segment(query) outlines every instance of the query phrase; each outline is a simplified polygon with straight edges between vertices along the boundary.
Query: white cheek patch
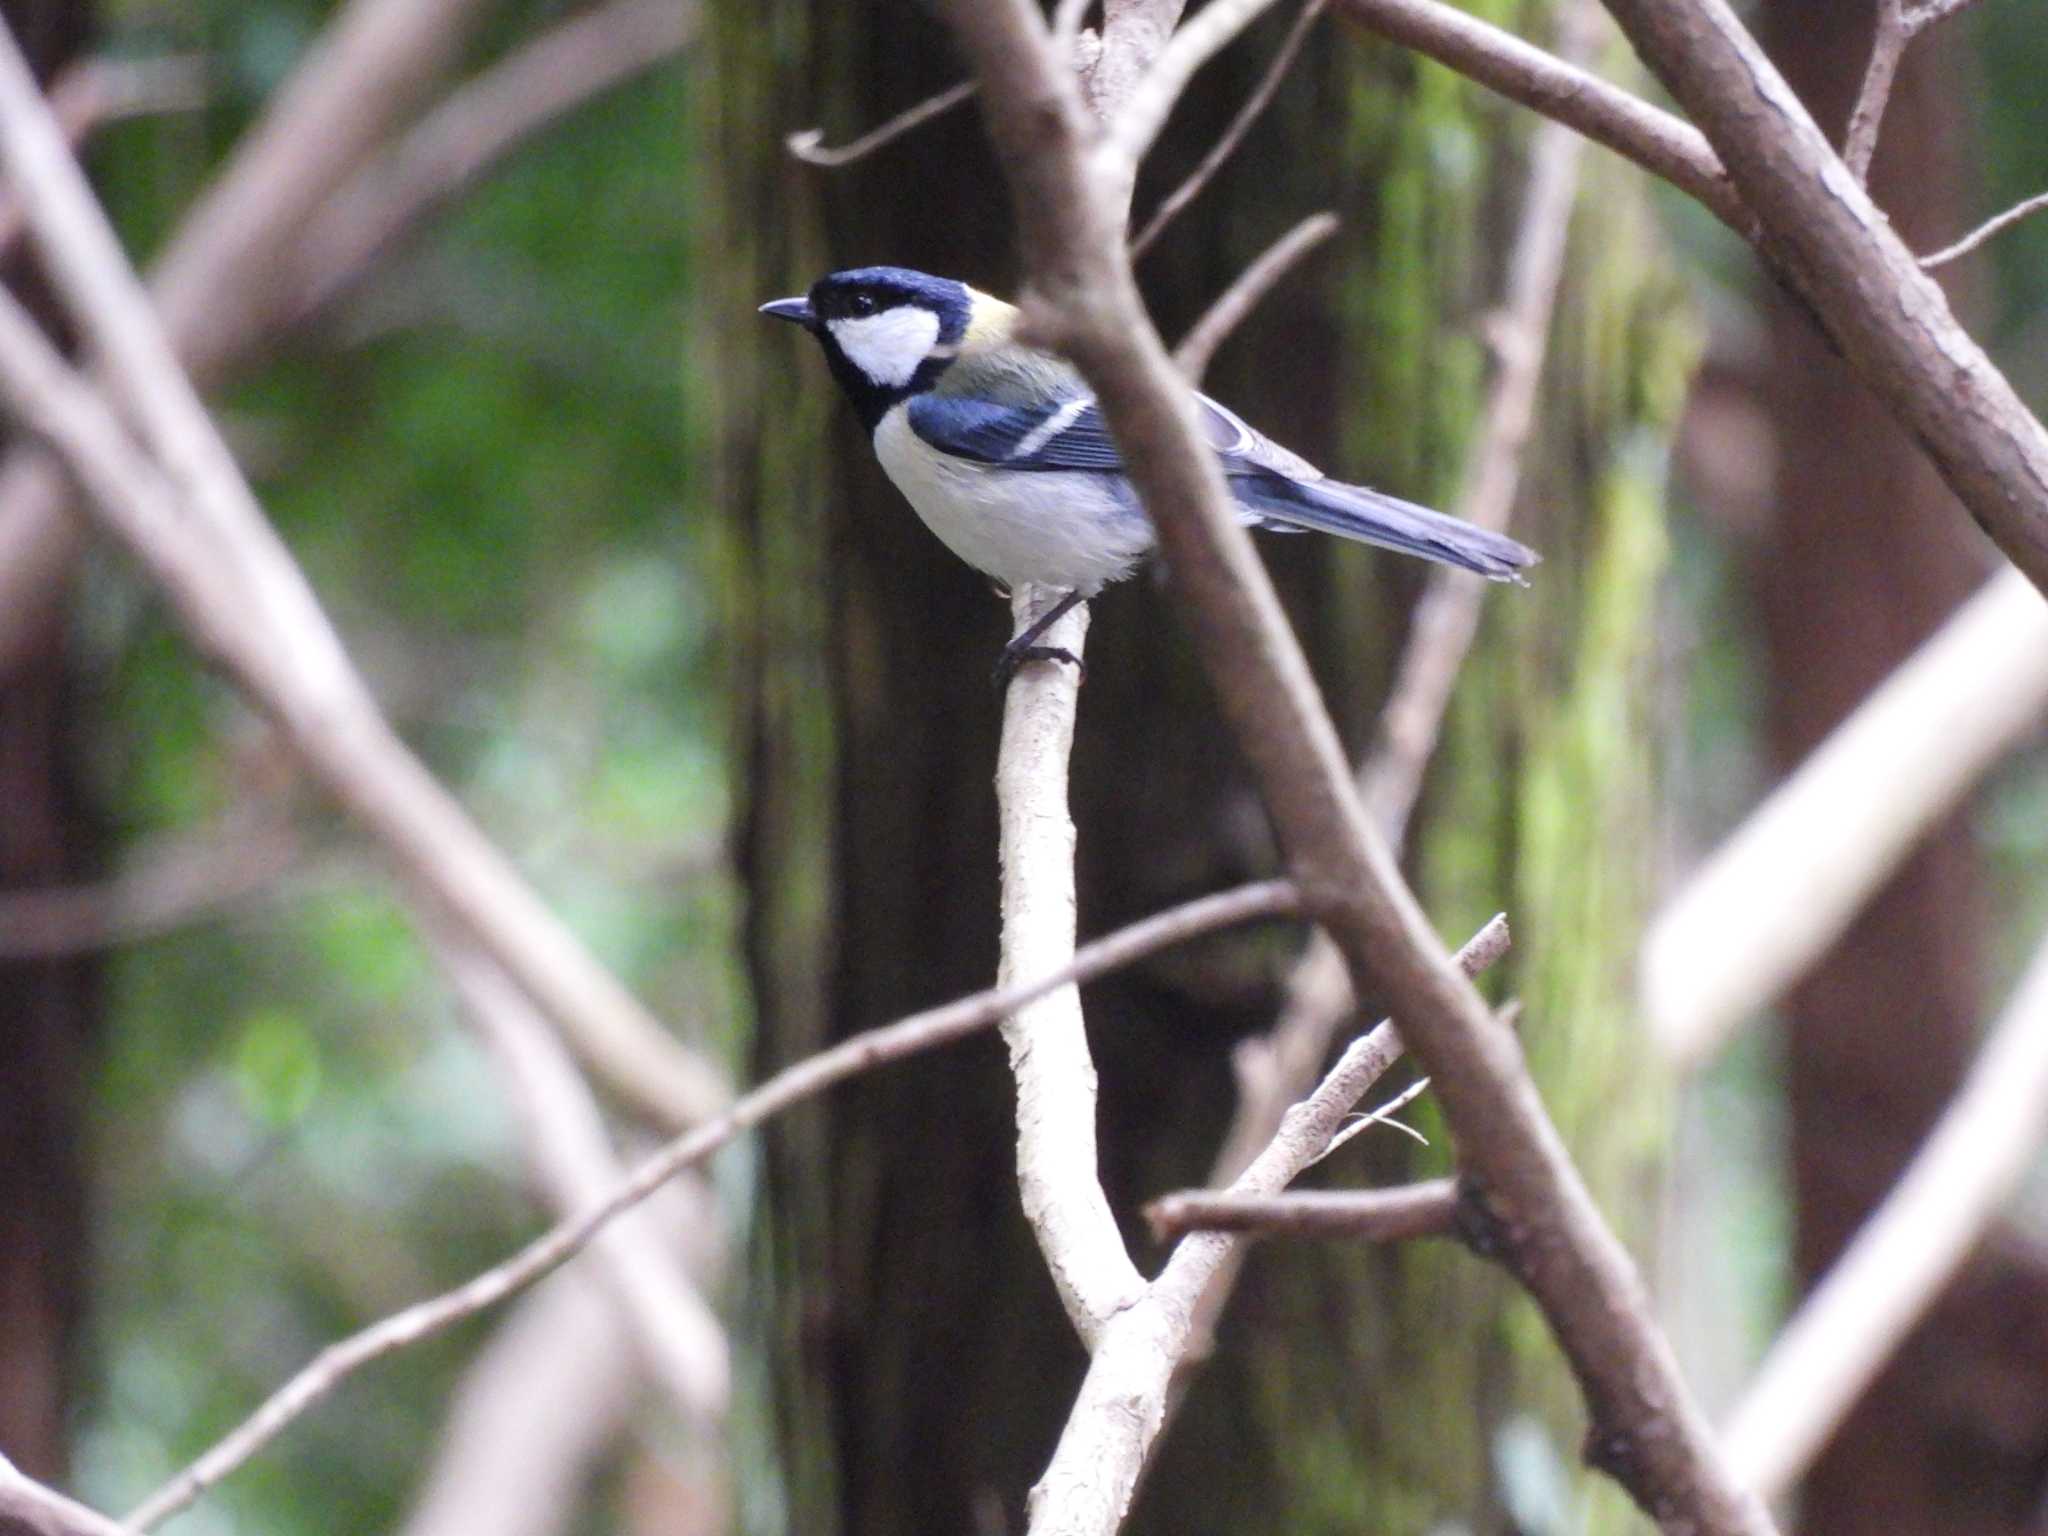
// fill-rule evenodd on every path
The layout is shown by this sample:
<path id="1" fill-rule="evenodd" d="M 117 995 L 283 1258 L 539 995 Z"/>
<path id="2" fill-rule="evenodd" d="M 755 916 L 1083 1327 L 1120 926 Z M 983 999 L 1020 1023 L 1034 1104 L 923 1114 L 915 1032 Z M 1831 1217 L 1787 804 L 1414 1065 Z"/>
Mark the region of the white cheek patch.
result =
<path id="1" fill-rule="evenodd" d="M 845 356 L 867 377 L 883 387 L 898 387 L 907 384 L 937 343 L 940 327 L 938 315 L 913 303 L 870 316 L 830 320 L 827 328 Z"/>

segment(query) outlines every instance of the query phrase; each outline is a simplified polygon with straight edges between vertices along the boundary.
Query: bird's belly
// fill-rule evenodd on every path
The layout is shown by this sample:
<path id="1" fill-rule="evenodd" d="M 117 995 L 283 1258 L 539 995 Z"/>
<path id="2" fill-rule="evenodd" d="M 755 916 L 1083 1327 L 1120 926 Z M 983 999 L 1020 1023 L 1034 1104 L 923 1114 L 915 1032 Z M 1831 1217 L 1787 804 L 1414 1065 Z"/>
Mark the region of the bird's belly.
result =
<path id="1" fill-rule="evenodd" d="M 1066 471 L 1009 471 L 937 453 L 914 435 L 901 409 L 886 415 L 875 433 L 874 446 L 882 467 L 928 527 L 962 560 L 1009 586 L 1035 583 L 1092 593 L 1125 575 L 1154 546 L 1152 528 L 1121 477 Z"/>

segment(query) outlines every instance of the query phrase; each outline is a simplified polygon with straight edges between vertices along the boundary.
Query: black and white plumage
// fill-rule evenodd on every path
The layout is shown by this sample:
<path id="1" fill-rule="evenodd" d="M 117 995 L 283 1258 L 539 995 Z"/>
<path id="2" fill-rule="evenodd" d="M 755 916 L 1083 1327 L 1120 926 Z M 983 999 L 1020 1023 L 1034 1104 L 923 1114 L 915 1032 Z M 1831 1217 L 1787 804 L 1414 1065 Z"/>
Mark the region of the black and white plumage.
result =
<path id="1" fill-rule="evenodd" d="M 899 268 L 875 267 L 838 272 L 821 279 L 806 296 L 767 303 L 762 313 L 801 324 L 820 341 L 833 374 L 871 433 L 878 460 L 926 524 L 960 558 L 1006 585 L 1043 584 L 1086 598 L 1131 571 L 1155 547 L 1155 534 L 1124 471 L 1122 458 L 1083 377 L 1066 361 L 1016 342 L 1016 308 L 954 281 Z M 1202 426 L 1243 519 L 1252 525 L 1285 530 L 1315 529 L 1514 582 L 1538 556 L 1512 539 L 1375 491 L 1334 481 L 1209 398 L 1198 395 Z"/>

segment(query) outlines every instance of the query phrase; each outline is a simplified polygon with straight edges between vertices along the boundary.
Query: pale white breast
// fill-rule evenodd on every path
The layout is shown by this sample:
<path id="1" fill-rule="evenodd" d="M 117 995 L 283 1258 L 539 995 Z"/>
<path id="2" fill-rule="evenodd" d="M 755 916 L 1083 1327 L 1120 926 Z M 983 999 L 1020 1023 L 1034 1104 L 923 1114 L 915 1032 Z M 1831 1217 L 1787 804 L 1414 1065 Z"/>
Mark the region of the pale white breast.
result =
<path id="1" fill-rule="evenodd" d="M 1127 573 L 1154 546 L 1152 528 L 1136 505 L 1105 476 L 1075 472 L 1023 472 L 982 465 L 938 453 L 913 433 L 901 404 L 886 413 L 873 438 L 881 466 L 929 528 L 962 560 L 1008 585 L 1039 583 L 1091 594 Z"/>

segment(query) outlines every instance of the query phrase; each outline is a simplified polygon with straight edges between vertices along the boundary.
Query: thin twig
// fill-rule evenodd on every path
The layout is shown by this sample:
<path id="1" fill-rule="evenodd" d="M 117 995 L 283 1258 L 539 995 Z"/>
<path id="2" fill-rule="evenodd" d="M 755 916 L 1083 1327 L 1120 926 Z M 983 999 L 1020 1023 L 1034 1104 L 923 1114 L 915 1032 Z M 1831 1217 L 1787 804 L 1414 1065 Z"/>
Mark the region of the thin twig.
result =
<path id="1" fill-rule="evenodd" d="M 1287 273 L 1317 246 L 1335 234 L 1341 221 L 1327 210 L 1304 219 L 1247 266 L 1188 331 L 1175 350 L 1174 362 L 1191 382 L 1200 383 L 1218 349 Z"/>
<path id="2" fill-rule="evenodd" d="M 642 1163 L 606 1197 L 577 1217 L 561 1222 L 502 1262 L 450 1291 L 401 1311 L 327 1348 L 267 1399 L 252 1415 L 131 1513 L 126 1524 L 144 1531 L 185 1507 L 240 1466 L 349 1377 L 369 1364 L 454 1325 L 522 1289 L 577 1254 L 616 1217 L 640 1203 L 680 1171 L 701 1162 L 740 1133 L 855 1076 L 974 1035 L 1057 988 L 1084 983 L 1170 946 L 1237 923 L 1293 913 L 1298 899 L 1290 882 L 1266 881 L 1205 897 L 1132 924 L 1080 948 L 1061 970 L 1025 984 L 987 991 L 869 1030 L 785 1068 L 736 1101 L 727 1112 L 676 1139 Z"/>
<path id="3" fill-rule="evenodd" d="M 1970 253 L 2009 227 L 2036 213 L 2048 208 L 2048 191 L 2035 195 L 1991 218 L 1967 235 L 1953 244 L 1919 259 L 1920 268 L 1931 271 Z"/>
<path id="4" fill-rule="evenodd" d="M 1902 0 L 1877 0 L 1871 53 L 1845 135 L 1843 159 L 1859 184 L 1867 184 L 1870 168 L 1898 66 L 1913 33 Z"/>
<path id="5" fill-rule="evenodd" d="M 1307 0 L 1253 92 L 1188 177 L 1160 203 L 1140 233 L 1131 241 L 1131 261 L 1139 261 L 1179 213 L 1204 190 L 1210 181 L 1235 152 L 1278 91 L 1315 24 L 1327 6 L 1328 0 Z"/>
<path id="6" fill-rule="evenodd" d="M 1406 1135 L 1426 1147 L 1429 1141 L 1422 1133 L 1395 1119 L 1400 1111 L 1428 1090 L 1430 1081 L 1426 1076 L 1417 1079 L 1384 1104 L 1356 1116 L 1336 1134 L 1315 1161 L 1322 1162 L 1353 1140 L 1380 1124 Z"/>
<path id="7" fill-rule="evenodd" d="M 1442 1178 L 1393 1189 L 1353 1191 L 1300 1191 L 1271 1196 L 1250 1196 L 1208 1191 L 1181 1191 L 1150 1202 L 1143 1210 L 1155 1239 L 1163 1241 L 1199 1230 L 1275 1235 L 1352 1238 L 1386 1242 L 1429 1236 L 1454 1236 L 1457 1207 L 1456 1181 Z"/>
<path id="8" fill-rule="evenodd" d="M 1210 0 L 1191 19 L 1179 27 L 1143 75 L 1125 103 L 1111 115 L 1104 148 L 1131 169 L 1146 155 L 1193 74 L 1271 6 L 1275 0 Z"/>
<path id="9" fill-rule="evenodd" d="M 841 146 L 825 147 L 823 129 L 814 127 L 789 134 L 784 141 L 787 151 L 795 158 L 807 164 L 830 169 L 842 168 L 865 158 L 969 100 L 978 88 L 971 78 L 958 83 L 901 112 L 870 131 Z"/>
<path id="10" fill-rule="evenodd" d="M 1987 1039 L 1963 1084 L 1907 1169 L 1776 1340 L 1730 1420 L 1724 1439 L 1731 1465 L 1767 1498 L 1785 1495 L 1901 1342 L 1977 1246 L 2033 1166 L 2048 1120 L 2048 943 L 2036 953 L 2003 1016 Z"/>

